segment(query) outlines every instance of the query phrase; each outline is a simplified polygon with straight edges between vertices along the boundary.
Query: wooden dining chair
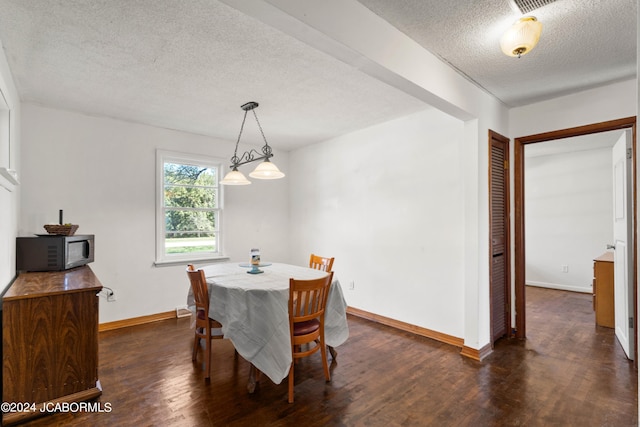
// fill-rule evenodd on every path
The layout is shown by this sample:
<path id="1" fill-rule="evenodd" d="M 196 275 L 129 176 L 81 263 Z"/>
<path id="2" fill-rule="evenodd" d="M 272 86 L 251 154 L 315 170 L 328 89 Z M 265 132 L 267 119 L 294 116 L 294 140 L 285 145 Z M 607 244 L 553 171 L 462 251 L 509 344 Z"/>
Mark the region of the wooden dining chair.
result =
<path id="1" fill-rule="evenodd" d="M 309 263 L 309 267 L 312 268 L 328 272 L 332 272 L 332 266 L 334 261 L 334 257 L 330 258 L 323 257 L 313 254 L 311 254 Z"/>
<path id="2" fill-rule="evenodd" d="M 332 266 L 334 261 L 334 257 L 329 258 L 316 255 L 312 253 L 310 257 L 309 266 L 311 268 L 328 272 L 332 272 Z M 332 346 L 326 346 L 331 355 L 333 360 L 337 360 L 337 351 Z"/>
<path id="3" fill-rule="evenodd" d="M 320 350 L 326 382 L 330 381 L 330 374 L 327 360 L 324 330 L 325 309 L 333 276 L 332 271 L 325 278 L 305 280 L 290 279 L 289 296 L 289 322 L 291 338 L 292 361 L 289 373 L 288 388 L 288 403 L 294 403 L 294 365 L 298 359 L 312 355 Z"/>
<path id="4" fill-rule="evenodd" d="M 210 364 L 211 354 L 211 341 L 214 339 L 222 339 L 223 337 L 221 330 L 222 324 L 208 316 L 210 303 L 208 289 L 203 269 L 196 269 L 192 264 L 188 264 L 187 271 L 195 301 L 196 310 L 195 317 L 196 318 L 194 344 L 192 354 L 192 361 L 196 361 L 198 348 L 200 345 L 201 338 L 205 340 L 205 381 L 210 380 L 211 362 Z"/>

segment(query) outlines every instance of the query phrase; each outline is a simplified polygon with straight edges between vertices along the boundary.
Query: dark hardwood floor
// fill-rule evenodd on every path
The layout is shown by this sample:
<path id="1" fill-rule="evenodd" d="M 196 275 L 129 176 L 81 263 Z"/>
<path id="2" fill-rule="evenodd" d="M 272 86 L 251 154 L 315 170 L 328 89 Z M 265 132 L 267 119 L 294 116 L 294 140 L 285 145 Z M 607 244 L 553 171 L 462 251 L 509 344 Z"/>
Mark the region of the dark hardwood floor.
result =
<path id="1" fill-rule="evenodd" d="M 296 367 L 295 403 L 287 404 L 287 381 L 276 386 L 265 377 L 254 395 L 246 392 L 249 364 L 241 358 L 235 358 L 232 345 L 226 341 L 214 341 L 211 383 L 205 384 L 200 364 L 192 364 L 190 354 L 193 336 L 186 318 L 100 333 L 100 377 L 104 391 L 99 401 L 112 407 L 109 413 L 56 414 L 28 422 L 28 426 L 76 425 L 109 426 L 416 426 L 637 426 L 637 372 L 624 355 L 611 329 L 595 327 L 590 295 L 527 287 L 527 341 L 503 340 L 498 342 L 493 353 L 480 363 L 460 356 L 460 349 L 354 317 L 349 317 L 350 339 L 340 347 L 337 362 L 332 365 L 332 382 L 325 383 L 319 356 L 303 359 Z"/>

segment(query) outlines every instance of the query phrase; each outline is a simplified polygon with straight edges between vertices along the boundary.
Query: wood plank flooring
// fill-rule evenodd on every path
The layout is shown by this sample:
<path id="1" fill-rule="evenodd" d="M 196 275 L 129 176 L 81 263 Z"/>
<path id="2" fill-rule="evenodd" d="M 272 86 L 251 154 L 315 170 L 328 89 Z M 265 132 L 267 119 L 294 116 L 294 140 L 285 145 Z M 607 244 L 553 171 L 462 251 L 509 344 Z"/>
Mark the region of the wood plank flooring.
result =
<path id="1" fill-rule="evenodd" d="M 319 356 L 303 359 L 296 367 L 295 403 L 287 404 L 287 381 L 276 386 L 265 377 L 254 395 L 246 392 L 249 364 L 241 358 L 235 358 L 232 345 L 226 341 L 214 341 L 211 383 L 205 385 L 201 364 L 193 365 L 190 354 L 193 336 L 188 317 L 100 333 L 100 377 L 104 390 L 99 402 L 111 404 L 110 413 L 55 414 L 28 422 L 26 426 L 78 425 L 107 426 L 491 426 L 633 426 L 638 424 L 637 372 L 624 355 L 611 329 L 595 326 L 590 295 L 527 287 L 527 341 L 502 340 L 482 363 L 459 356 L 460 349 L 354 317 L 349 317 L 350 339 L 338 349 L 337 363 L 332 364 L 332 382 L 325 383 Z"/>

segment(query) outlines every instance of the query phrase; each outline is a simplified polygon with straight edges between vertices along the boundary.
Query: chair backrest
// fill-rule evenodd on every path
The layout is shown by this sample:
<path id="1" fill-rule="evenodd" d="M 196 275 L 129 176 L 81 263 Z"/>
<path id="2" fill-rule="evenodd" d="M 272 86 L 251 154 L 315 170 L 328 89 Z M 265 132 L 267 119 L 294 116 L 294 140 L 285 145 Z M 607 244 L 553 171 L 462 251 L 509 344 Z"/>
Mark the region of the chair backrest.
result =
<path id="1" fill-rule="evenodd" d="M 325 277 L 319 279 L 301 280 L 290 278 L 289 299 L 289 315 L 291 324 L 318 318 L 323 322 L 325 308 L 327 301 L 328 295 L 333 278 L 332 272 Z"/>
<path id="2" fill-rule="evenodd" d="M 330 258 L 323 257 L 313 254 L 311 254 L 309 263 L 309 267 L 312 268 L 328 272 L 332 272 L 332 266 L 334 261 L 334 257 Z"/>
<path id="3" fill-rule="evenodd" d="M 209 302 L 208 289 L 205 276 L 204 271 L 200 269 L 196 270 L 192 264 L 189 264 L 186 270 L 190 281 L 191 287 L 194 297 L 196 308 L 198 310 L 203 310 L 207 314 L 209 310 Z"/>

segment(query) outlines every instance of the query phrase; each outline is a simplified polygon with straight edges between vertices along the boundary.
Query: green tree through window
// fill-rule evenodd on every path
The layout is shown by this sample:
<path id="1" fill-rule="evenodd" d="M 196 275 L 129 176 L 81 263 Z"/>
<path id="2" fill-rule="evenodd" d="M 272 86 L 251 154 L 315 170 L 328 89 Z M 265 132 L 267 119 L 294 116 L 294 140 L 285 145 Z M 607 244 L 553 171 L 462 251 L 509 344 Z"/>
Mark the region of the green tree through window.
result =
<path id="1" fill-rule="evenodd" d="M 219 255 L 219 227 L 221 211 L 219 201 L 218 165 L 210 165 L 203 162 L 198 164 L 180 159 L 165 157 L 162 162 L 162 196 L 163 204 L 162 208 L 163 226 L 162 234 L 163 241 L 161 258 L 168 259 L 197 258 Z"/>

